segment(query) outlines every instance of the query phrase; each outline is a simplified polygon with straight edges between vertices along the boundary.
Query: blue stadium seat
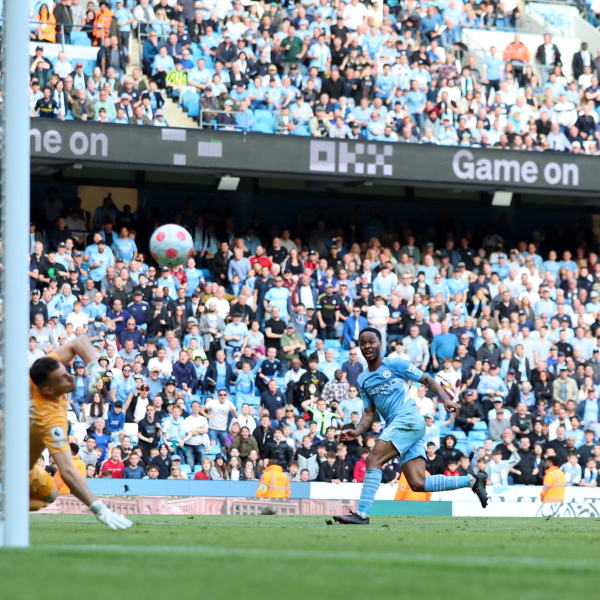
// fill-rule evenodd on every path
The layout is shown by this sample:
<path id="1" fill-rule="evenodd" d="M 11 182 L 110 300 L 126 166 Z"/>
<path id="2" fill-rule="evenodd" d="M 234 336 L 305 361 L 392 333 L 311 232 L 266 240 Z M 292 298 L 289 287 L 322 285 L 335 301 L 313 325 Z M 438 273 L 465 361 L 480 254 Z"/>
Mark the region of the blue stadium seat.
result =
<path id="1" fill-rule="evenodd" d="M 195 465 L 194 470 L 194 474 L 198 473 L 198 472 L 202 471 L 202 466 L 200 465 Z"/>
<path id="2" fill-rule="evenodd" d="M 85 32 L 79 31 L 72 31 L 70 34 L 70 40 L 72 45 L 78 46 L 82 46 L 91 47 L 92 45 L 91 40 Z"/>
<path id="3" fill-rule="evenodd" d="M 296 130 L 292 132 L 293 135 L 302 136 L 308 137 L 311 136 L 310 131 L 307 125 L 301 125 L 296 128 Z"/>
<path id="4" fill-rule="evenodd" d="M 341 343 L 339 340 L 335 339 L 327 339 L 329 340 L 324 340 L 324 345 L 325 349 L 330 349 L 328 348 L 336 349 L 340 349 L 341 352 Z"/>
<path id="5" fill-rule="evenodd" d="M 487 426 L 485 422 L 483 421 L 479 421 L 473 425 L 473 430 L 476 431 L 484 430 L 487 431 Z"/>
<path id="6" fill-rule="evenodd" d="M 473 431 L 469 432 L 468 439 L 471 440 L 483 440 L 487 439 L 488 435 L 487 429 L 486 431 Z"/>
<path id="7" fill-rule="evenodd" d="M 251 126 L 251 131 L 256 132 L 260 132 L 268 134 L 275 134 L 275 129 L 274 124 L 262 121 L 260 122 L 256 122 Z"/>
<path id="8" fill-rule="evenodd" d="M 457 439 L 457 443 L 459 441 L 465 440 L 467 439 L 467 435 L 461 430 L 455 430 L 457 431 L 453 431 L 452 434 Z"/>
<path id="9" fill-rule="evenodd" d="M 194 92 L 185 92 L 183 96 L 182 104 L 186 111 L 189 107 L 189 105 L 194 98 L 198 96 L 199 95 Z"/>
<path id="10" fill-rule="evenodd" d="M 188 464 L 183 463 L 182 465 L 181 463 L 181 472 L 186 474 L 188 475 L 192 473 L 191 469 Z"/>
<path id="11" fill-rule="evenodd" d="M 467 443 L 463 441 L 459 442 L 457 442 L 456 447 L 457 451 L 458 450 L 464 454 L 468 454 L 469 452 L 469 448 Z"/>
<path id="12" fill-rule="evenodd" d="M 83 73 L 89 77 L 93 76 L 93 71 L 96 65 L 96 63 L 97 62 L 84 59 L 78 59 L 77 62 L 79 62 L 83 63 L 84 67 L 83 71 L 85 72 Z"/>
<path id="13" fill-rule="evenodd" d="M 196 98 L 191 99 L 189 103 L 187 108 L 188 110 L 188 116 L 194 118 L 198 117 L 200 113 L 199 97 L 197 95 Z"/>
<path id="14" fill-rule="evenodd" d="M 263 109 L 258 109 L 254 111 L 255 122 L 260 121 L 265 121 L 269 122 L 275 120 L 275 116 L 271 111 Z"/>
<path id="15" fill-rule="evenodd" d="M 484 447 L 485 441 L 480 439 L 478 440 L 469 440 L 469 444 L 468 442 L 469 447 L 473 447 L 475 452 L 479 447 Z"/>

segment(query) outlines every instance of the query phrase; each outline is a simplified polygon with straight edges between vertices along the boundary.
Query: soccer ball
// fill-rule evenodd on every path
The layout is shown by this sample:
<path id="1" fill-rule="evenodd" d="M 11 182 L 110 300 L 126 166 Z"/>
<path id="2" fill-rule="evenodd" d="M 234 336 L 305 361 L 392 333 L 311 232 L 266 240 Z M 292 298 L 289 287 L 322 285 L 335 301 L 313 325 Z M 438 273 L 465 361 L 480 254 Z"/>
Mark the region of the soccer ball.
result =
<path id="1" fill-rule="evenodd" d="M 154 260 L 162 266 L 172 267 L 184 264 L 193 252 L 193 241 L 191 236 L 187 230 L 180 226 L 173 224 L 168 224 L 162 226 L 155 230 L 150 240 L 150 251 Z"/>

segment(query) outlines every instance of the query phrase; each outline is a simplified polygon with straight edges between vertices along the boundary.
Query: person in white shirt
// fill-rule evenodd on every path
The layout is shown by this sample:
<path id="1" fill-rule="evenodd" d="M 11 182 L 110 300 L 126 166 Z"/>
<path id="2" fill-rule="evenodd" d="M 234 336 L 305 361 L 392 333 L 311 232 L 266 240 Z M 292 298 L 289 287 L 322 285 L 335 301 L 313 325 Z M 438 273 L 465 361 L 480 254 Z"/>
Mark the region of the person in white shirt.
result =
<path id="1" fill-rule="evenodd" d="M 224 298 L 225 290 L 224 286 L 219 286 L 216 293 L 216 296 L 208 300 L 207 304 L 216 304 L 218 317 L 219 316 L 224 319 L 228 316 L 230 309 L 230 303 Z"/>
<path id="2" fill-rule="evenodd" d="M 253 417 L 250 413 L 250 406 L 246 403 L 244 403 L 241 408 L 241 414 L 236 418 L 232 420 L 230 426 L 230 430 L 234 423 L 238 423 L 242 427 L 247 427 L 249 430 L 251 436 L 256 428 L 256 423 Z"/>
<path id="3" fill-rule="evenodd" d="M 345 6 L 343 14 L 345 26 L 352 31 L 356 31 L 360 25 L 364 23 L 368 10 L 364 4 L 358 0 L 351 0 L 351 2 Z"/>
<path id="4" fill-rule="evenodd" d="M 369 308 L 367 314 L 367 320 L 370 325 L 378 329 L 382 336 L 382 343 L 385 350 L 386 344 L 387 324 L 390 314 L 388 307 L 385 305 L 384 300 L 380 295 L 375 298 L 375 305 L 370 307 Z"/>
<path id="5" fill-rule="evenodd" d="M 184 430 L 186 431 L 185 442 L 185 448 L 186 462 L 193 473 L 195 465 L 200 465 L 206 456 L 206 451 L 210 443 L 210 439 L 208 435 L 209 428 L 207 418 L 199 413 L 201 408 L 199 401 L 193 401 L 191 405 L 192 414 L 184 420 Z"/>
<path id="6" fill-rule="evenodd" d="M 67 317 L 66 322 L 71 324 L 76 331 L 77 327 L 82 327 L 85 333 L 87 333 L 89 325 L 89 316 L 84 312 L 81 309 L 82 306 L 80 301 L 76 301 L 73 305 L 73 311 Z"/>
<path id="7" fill-rule="evenodd" d="M 28 361 L 29 367 L 39 358 L 43 358 L 45 355 L 44 351 L 37 349 L 37 340 L 33 335 L 29 339 Z"/>
<path id="8" fill-rule="evenodd" d="M 435 414 L 436 410 L 437 401 L 434 401 L 426 396 L 427 389 L 424 385 L 420 385 L 416 390 L 416 398 L 412 388 L 417 387 L 413 384 L 411 387 L 411 396 L 414 400 L 417 408 L 423 417 L 428 414 Z"/>
<path id="9" fill-rule="evenodd" d="M 156 367 L 159 368 L 163 375 L 167 378 L 171 376 L 173 367 L 172 363 L 168 360 L 167 355 L 167 350 L 164 348 L 160 348 L 157 352 L 157 356 L 150 359 L 148 366 L 148 370 L 151 371 Z"/>
<path id="10" fill-rule="evenodd" d="M 63 52 L 58 52 L 58 60 L 54 66 L 54 72 L 63 80 L 74 70 L 72 65 L 66 58 L 66 54 Z"/>
<path id="11" fill-rule="evenodd" d="M 218 390 L 218 399 L 208 399 L 204 406 L 200 408 L 200 413 L 209 420 L 209 429 L 208 434 L 211 441 L 224 446 L 227 433 L 227 424 L 230 412 L 236 419 L 238 416 L 235 406 L 228 398 L 228 392 L 224 389 Z"/>

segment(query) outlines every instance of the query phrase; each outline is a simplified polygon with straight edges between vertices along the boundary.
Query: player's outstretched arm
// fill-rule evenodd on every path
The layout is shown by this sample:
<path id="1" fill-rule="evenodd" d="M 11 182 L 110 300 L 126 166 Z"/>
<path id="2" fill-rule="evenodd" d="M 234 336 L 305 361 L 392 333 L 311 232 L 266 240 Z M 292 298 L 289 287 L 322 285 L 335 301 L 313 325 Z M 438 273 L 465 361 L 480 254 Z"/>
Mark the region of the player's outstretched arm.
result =
<path id="1" fill-rule="evenodd" d="M 359 423 L 354 430 L 348 429 L 342 431 L 340 438 L 342 442 L 353 441 L 370 429 L 376 414 L 376 410 L 374 406 L 366 407 L 364 413 Z"/>
<path id="2" fill-rule="evenodd" d="M 81 336 L 61 346 L 54 351 L 60 362 L 66 365 L 70 363 L 76 356 L 80 356 L 81 358 L 86 364 L 95 361 L 97 356 L 97 352 L 94 348 L 88 336 Z"/>
<path id="3" fill-rule="evenodd" d="M 132 522 L 122 516 L 107 508 L 105 504 L 93 495 L 89 489 L 86 482 L 75 468 L 70 451 L 66 450 L 52 455 L 63 479 L 74 495 L 80 500 L 85 503 L 96 516 L 98 520 L 114 530 L 119 529 L 126 529 L 132 526 Z"/>
<path id="4" fill-rule="evenodd" d="M 446 393 L 439 383 L 435 379 L 425 373 L 419 382 L 435 393 L 443 404 L 449 413 L 458 413 L 460 406 L 459 404 L 449 399 Z"/>
<path id="5" fill-rule="evenodd" d="M 88 391 L 92 394 L 97 391 L 96 384 L 105 372 L 97 362 L 97 352 L 93 346 L 88 336 L 82 336 L 63 345 L 54 352 L 61 362 L 66 365 L 78 356 L 82 358 L 87 365 L 86 369 L 90 380 Z"/>

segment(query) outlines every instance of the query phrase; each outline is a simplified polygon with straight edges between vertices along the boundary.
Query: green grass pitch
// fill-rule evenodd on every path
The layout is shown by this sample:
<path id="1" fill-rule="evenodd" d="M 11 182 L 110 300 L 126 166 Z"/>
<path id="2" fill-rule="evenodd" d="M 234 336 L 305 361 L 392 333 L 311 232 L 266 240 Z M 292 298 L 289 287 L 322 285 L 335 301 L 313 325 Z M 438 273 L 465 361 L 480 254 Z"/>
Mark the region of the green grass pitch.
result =
<path id="1" fill-rule="evenodd" d="M 445 517 L 374 517 L 369 527 L 326 525 L 326 517 L 136 516 L 131 530 L 113 533 L 87 515 L 39 515 L 31 517 L 31 548 L 27 550 L 0 550 L 0 598 L 8 600 L 110 600 L 265 599 L 306 600 L 310 598 L 365 600 L 431 599 L 464 600 L 472 598 L 546 600 L 555 593 L 572 597 L 594 597 L 598 582 L 599 519 L 472 519 Z"/>

